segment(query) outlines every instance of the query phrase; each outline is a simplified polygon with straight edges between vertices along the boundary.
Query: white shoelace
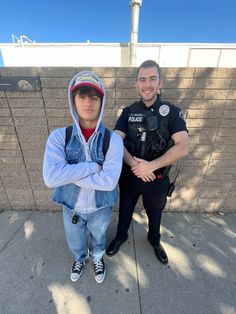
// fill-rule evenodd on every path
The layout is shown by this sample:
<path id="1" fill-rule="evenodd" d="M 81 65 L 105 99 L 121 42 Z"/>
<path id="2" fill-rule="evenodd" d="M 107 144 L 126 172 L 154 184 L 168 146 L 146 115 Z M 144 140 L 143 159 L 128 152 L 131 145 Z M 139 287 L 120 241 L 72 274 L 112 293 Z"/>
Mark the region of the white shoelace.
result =
<path id="1" fill-rule="evenodd" d="M 94 269 L 96 273 L 101 272 L 103 272 L 103 265 L 102 261 L 97 261 L 99 262 L 94 262 Z"/>
<path id="2" fill-rule="evenodd" d="M 79 262 L 75 262 L 75 264 L 73 266 L 73 272 L 76 271 L 78 271 L 79 272 L 83 266 L 83 263 Z"/>

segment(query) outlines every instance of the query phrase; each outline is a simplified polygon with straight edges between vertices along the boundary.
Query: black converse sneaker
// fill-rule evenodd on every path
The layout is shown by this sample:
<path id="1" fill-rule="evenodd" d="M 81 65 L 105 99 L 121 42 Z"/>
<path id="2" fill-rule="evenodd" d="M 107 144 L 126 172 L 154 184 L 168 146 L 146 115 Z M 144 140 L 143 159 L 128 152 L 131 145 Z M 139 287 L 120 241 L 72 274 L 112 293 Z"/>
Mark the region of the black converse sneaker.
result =
<path id="1" fill-rule="evenodd" d="M 103 257 L 100 261 L 94 262 L 94 273 L 95 279 L 97 283 L 102 283 L 104 281 L 106 272 L 105 267 L 105 263 L 104 265 Z"/>
<path id="2" fill-rule="evenodd" d="M 74 261 L 71 271 L 70 277 L 72 282 L 76 282 L 81 276 L 83 271 L 84 264 L 85 266 L 84 262 L 76 261 Z"/>

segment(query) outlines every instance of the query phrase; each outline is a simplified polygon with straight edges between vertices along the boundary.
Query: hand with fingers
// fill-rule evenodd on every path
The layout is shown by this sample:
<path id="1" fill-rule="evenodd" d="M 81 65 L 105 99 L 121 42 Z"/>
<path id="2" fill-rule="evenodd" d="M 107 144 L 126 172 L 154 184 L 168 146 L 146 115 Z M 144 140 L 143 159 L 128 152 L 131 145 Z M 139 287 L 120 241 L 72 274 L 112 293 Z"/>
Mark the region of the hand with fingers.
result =
<path id="1" fill-rule="evenodd" d="M 135 157 L 133 157 L 134 161 L 136 162 L 131 168 L 131 169 L 136 176 L 141 179 L 145 182 L 149 182 L 155 180 L 155 174 L 153 173 L 152 164 L 148 161 Z"/>

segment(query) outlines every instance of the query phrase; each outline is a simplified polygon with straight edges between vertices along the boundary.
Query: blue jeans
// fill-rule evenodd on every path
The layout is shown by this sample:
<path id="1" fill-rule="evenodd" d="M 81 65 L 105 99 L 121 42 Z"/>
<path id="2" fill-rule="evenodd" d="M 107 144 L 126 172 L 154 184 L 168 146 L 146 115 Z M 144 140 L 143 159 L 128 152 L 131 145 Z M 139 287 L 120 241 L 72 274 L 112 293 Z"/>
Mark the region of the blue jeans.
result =
<path id="1" fill-rule="evenodd" d="M 69 248 L 74 256 L 75 261 L 84 262 L 88 254 L 88 237 L 90 234 L 92 249 L 89 253 L 94 263 L 95 262 L 101 260 L 105 251 L 106 239 L 106 230 L 111 220 L 112 214 L 112 207 L 106 207 L 104 208 L 89 214 L 83 214 L 77 213 L 78 217 L 78 224 L 72 224 L 72 218 L 73 212 L 63 208 L 63 218 L 67 241 Z"/>

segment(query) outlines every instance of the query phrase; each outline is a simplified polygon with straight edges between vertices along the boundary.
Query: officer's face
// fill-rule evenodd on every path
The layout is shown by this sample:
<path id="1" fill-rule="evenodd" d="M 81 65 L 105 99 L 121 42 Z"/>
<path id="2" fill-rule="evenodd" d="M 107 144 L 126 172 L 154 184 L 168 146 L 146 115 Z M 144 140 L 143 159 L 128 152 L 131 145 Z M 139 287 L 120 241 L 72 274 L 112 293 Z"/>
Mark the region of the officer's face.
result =
<path id="1" fill-rule="evenodd" d="M 159 76 L 159 74 L 156 67 L 151 67 L 149 68 L 141 68 L 139 71 L 138 77 L 136 83 L 136 88 L 139 95 L 147 106 L 151 106 L 155 101 L 157 97 L 157 93 L 159 92 L 161 82 Z"/>

